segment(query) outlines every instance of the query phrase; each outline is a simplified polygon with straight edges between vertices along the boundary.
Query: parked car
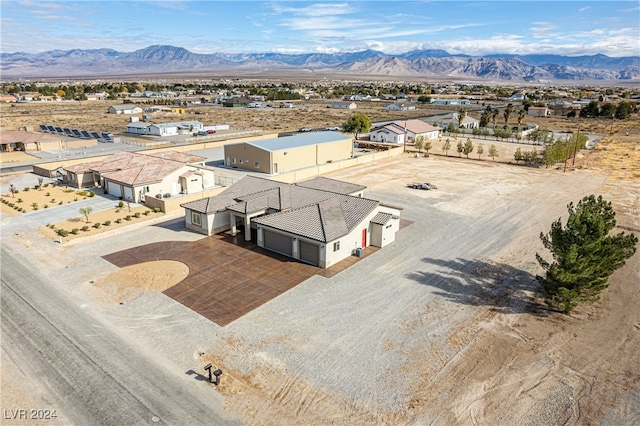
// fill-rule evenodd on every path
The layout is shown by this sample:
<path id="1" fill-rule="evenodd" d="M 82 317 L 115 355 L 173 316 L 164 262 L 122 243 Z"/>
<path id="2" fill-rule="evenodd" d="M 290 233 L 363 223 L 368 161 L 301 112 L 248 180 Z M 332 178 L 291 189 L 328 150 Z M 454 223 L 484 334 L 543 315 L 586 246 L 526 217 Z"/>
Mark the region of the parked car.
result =
<path id="1" fill-rule="evenodd" d="M 309 127 L 303 127 L 299 129 L 299 132 L 310 132 L 312 129 Z"/>
<path id="2" fill-rule="evenodd" d="M 330 126 L 325 128 L 326 131 L 339 131 L 343 128 L 340 126 Z"/>
<path id="3" fill-rule="evenodd" d="M 215 134 L 216 132 L 216 130 L 207 130 L 206 133 L 209 134 Z"/>
<path id="4" fill-rule="evenodd" d="M 429 183 L 413 182 L 413 183 L 406 185 L 411 188 L 418 189 L 428 190 L 437 189 L 436 185 Z"/>
<path id="5" fill-rule="evenodd" d="M 207 134 L 207 132 L 205 131 L 197 131 L 199 132 L 195 132 L 194 131 L 193 136 L 206 136 Z"/>

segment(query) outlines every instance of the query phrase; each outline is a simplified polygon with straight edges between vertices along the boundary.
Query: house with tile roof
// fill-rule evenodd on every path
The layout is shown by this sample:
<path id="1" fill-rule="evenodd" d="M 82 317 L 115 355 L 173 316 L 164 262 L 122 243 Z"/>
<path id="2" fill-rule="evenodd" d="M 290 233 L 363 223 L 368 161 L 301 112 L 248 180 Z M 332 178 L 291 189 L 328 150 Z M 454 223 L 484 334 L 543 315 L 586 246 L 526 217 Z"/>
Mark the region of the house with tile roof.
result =
<path id="1" fill-rule="evenodd" d="M 204 166 L 205 157 L 179 152 L 169 151 L 147 154 L 121 151 L 103 160 L 72 165 L 64 168 L 63 181 L 68 184 L 79 187 L 101 187 L 105 193 L 133 202 L 143 202 L 147 195 L 166 198 L 174 195 L 194 193 L 214 185 L 214 172 Z"/>
<path id="2" fill-rule="evenodd" d="M 283 137 L 228 144 L 224 145 L 224 154 L 226 167 L 238 168 L 270 174 L 276 174 L 350 158 L 353 153 L 353 142 L 351 138 L 340 133 L 329 131 L 325 132 L 313 132 Z"/>
<path id="3" fill-rule="evenodd" d="M 370 132 L 370 140 L 378 142 L 396 143 L 400 144 L 405 143 L 414 143 L 417 137 L 422 136 L 427 140 L 432 140 L 437 139 L 440 135 L 441 129 L 418 119 L 410 119 L 412 120 L 397 121 L 373 128 Z"/>
<path id="4" fill-rule="evenodd" d="M 375 200 L 364 198 L 363 193 L 365 187 L 351 183 L 320 177 L 295 184 L 289 184 L 252 176 L 246 176 L 216 196 L 189 202 L 181 205 L 185 210 L 185 224 L 187 228 L 208 235 L 229 231 L 234 235 L 238 232 L 244 232 L 245 240 L 250 241 L 255 236 L 258 246 L 310 264 L 326 268 L 354 254 L 355 250 L 371 245 L 382 247 L 395 241 L 395 234 L 399 228 L 400 208 L 385 205 Z"/>

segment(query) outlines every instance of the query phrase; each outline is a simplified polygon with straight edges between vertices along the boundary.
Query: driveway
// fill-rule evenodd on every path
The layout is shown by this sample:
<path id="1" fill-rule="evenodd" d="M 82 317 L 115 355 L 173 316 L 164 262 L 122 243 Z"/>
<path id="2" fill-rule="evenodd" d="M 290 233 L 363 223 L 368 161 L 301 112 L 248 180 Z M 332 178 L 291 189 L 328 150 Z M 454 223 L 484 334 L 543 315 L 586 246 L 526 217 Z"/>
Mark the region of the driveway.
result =
<path id="1" fill-rule="evenodd" d="M 159 242 L 137 247 L 103 256 L 104 259 L 119 267 L 123 267 L 150 261 L 171 260 L 182 262 L 189 267 L 189 275 L 180 283 L 164 291 L 165 294 L 221 326 L 226 325 L 281 294 L 316 274 L 330 277 L 345 269 L 361 259 L 354 255 L 327 269 L 312 266 L 261 248 L 254 242 L 245 242 L 242 232 L 233 237 L 226 232 L 193 242 Z M 377 251 L 377 247 L 367 247 L 363 257 Z"/>

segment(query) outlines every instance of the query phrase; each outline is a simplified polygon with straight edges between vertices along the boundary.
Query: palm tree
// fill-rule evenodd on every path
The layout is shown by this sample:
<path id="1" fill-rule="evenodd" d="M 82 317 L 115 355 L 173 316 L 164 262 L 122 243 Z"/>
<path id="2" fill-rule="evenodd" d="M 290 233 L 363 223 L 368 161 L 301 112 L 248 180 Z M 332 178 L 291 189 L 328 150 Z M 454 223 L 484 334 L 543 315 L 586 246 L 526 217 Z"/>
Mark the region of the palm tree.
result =
<path id="1" fill-rule="evenodd" d="M 526 115 L 526 111 L 523 109 L 521 109 L 518 114 L 518 127 L 520 127 L 523 119 L 524 119 L 525 115 Z"/>
<path id="2" fill-rule="evenodd" d="M 497 109 L 493 109 L 495 110 L 491 110 L 491 116 L 494 129 L 496 126 L 497 118 L 499 114 L 499 110 Z"/>
<path id="3" fill-rule="evenodd" d="M 458 111 L 457 116 L 459 128 L 461 128 L 465 117 L 466 117 L 466 111 L 462 108 Z"/>
<path id="4" fill-rule="evenodd" d="M 503 114 L 505 121 L 505 126 L 509 125 L 508 124 L 508 121 L 510 117 L 514 110 L 513 105 L 510 103 L 509 103 L 503 113 Z"/>

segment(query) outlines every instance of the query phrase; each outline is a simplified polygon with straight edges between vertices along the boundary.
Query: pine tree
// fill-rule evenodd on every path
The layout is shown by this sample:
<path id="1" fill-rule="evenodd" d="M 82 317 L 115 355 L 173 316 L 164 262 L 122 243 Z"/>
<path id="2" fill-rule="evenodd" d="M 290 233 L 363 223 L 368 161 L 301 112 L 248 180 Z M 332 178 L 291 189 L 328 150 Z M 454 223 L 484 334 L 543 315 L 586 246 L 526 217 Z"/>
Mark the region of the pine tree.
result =
<path id="1" fill-rule="evenodd" d="M 607 278 L 616 270 L 624 265 L 627 259 L 635 253 L 638 239 L 634 234 L 626 235 L 622 232 L 611 236 L 609 234 L 616 224 L 615 215 L 611 203 L 598 196 L 591 195 L 584 197 L 575 207 L 572 202 L 568 206 L 569 217 L 564 228 L 560 218 L 552 224 L 550 232 L 546 235 L 539 234 L 544 247 L 552 253 L 553 263 L 548 262 L 536 252 L 536 259 L 546 272 L 544 276 L 535 277 L 542 285 L 549 304 L 563 312 L 568 313 L 579 303 L 597 300 L 601 291 L 608 287 Z"/>

